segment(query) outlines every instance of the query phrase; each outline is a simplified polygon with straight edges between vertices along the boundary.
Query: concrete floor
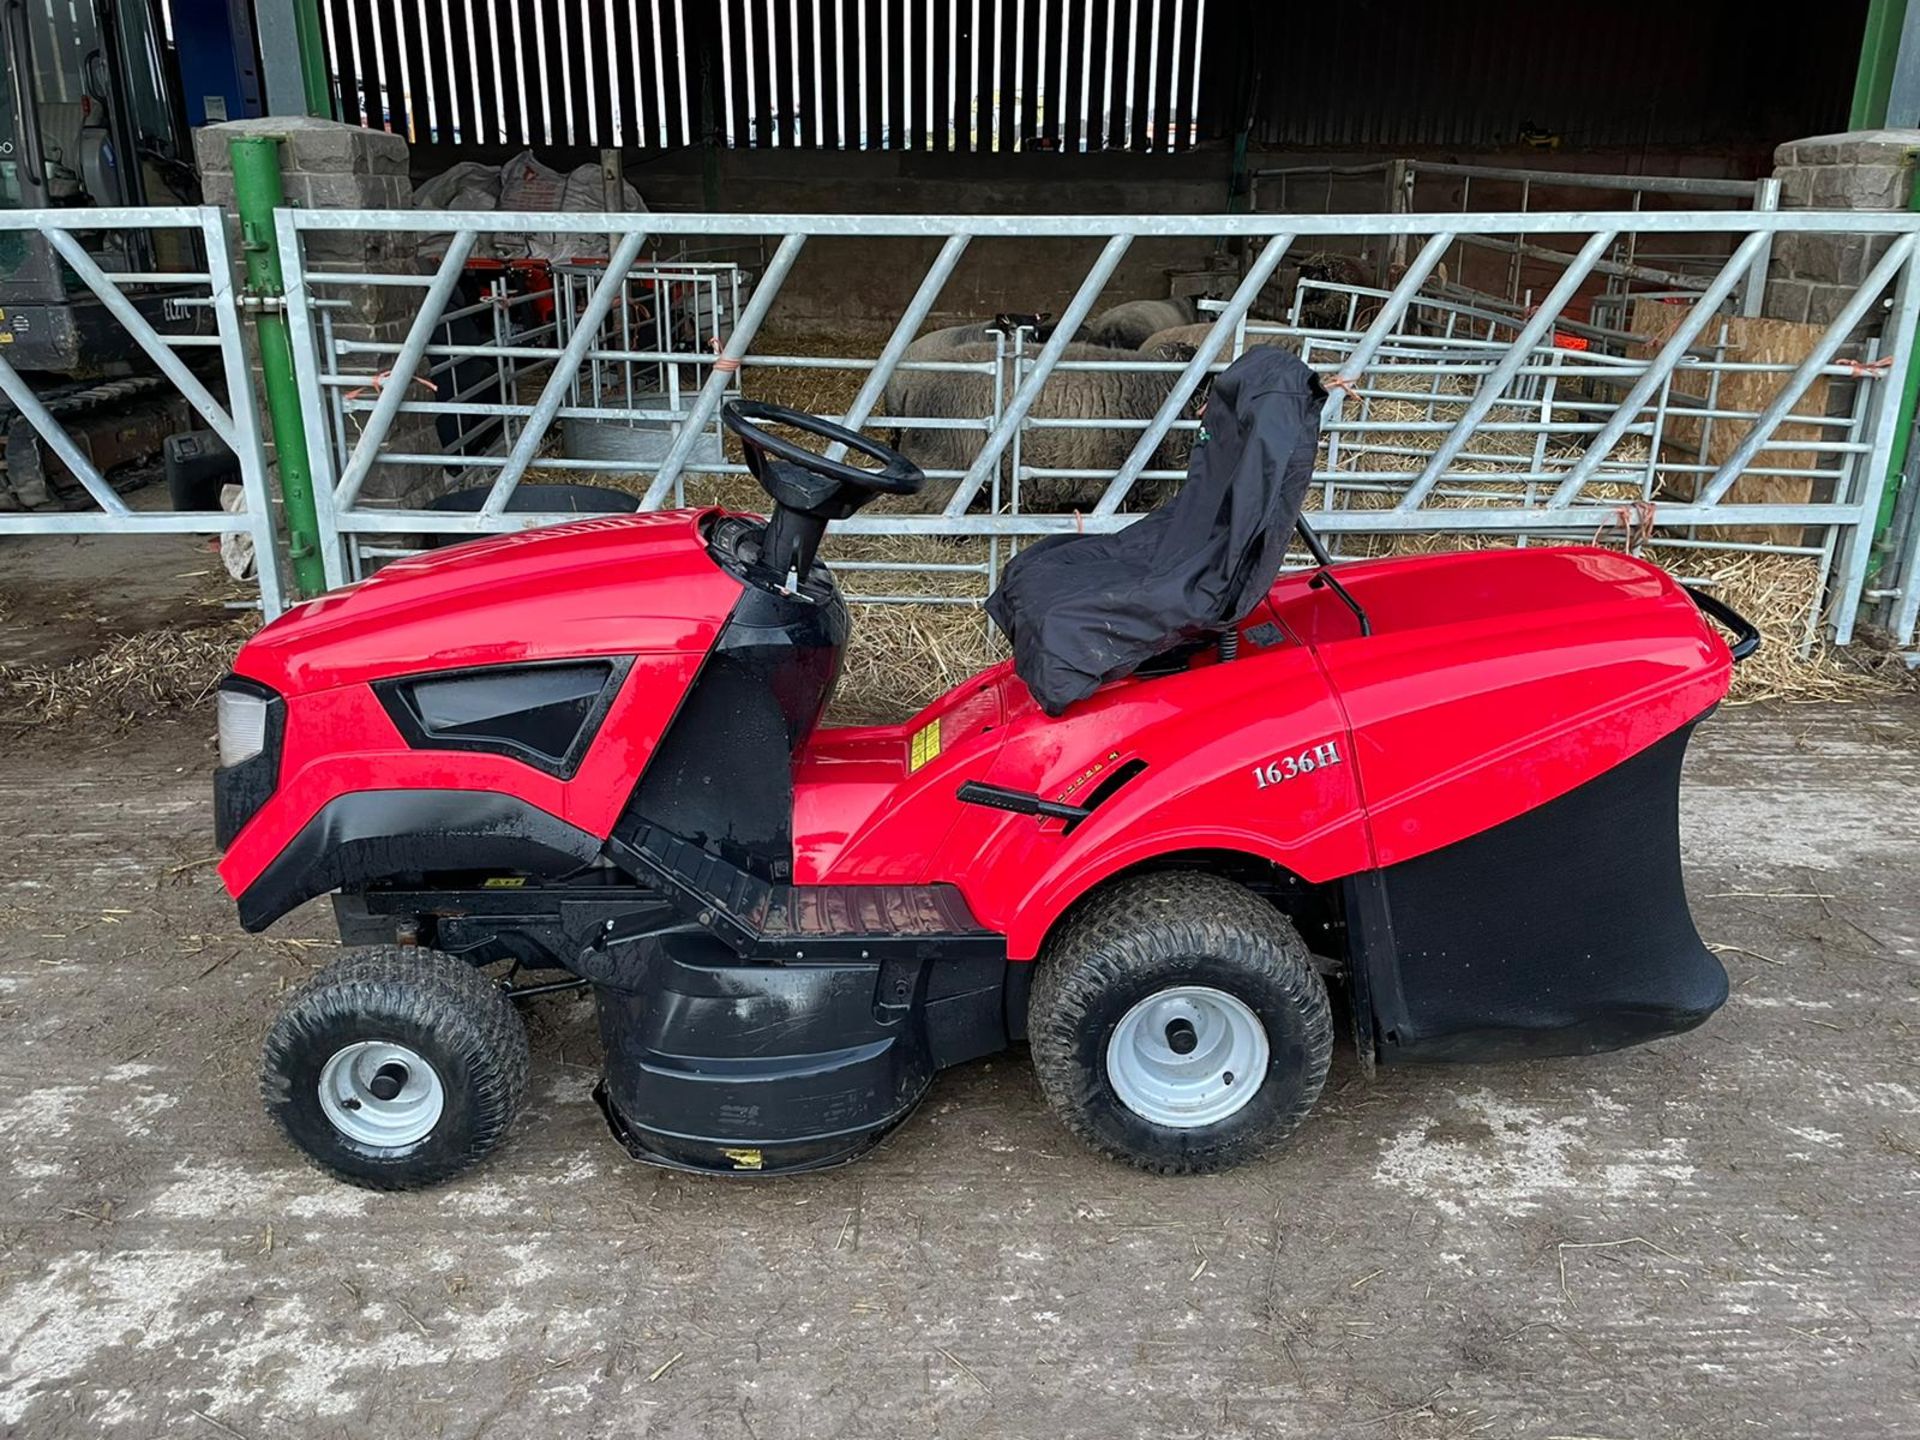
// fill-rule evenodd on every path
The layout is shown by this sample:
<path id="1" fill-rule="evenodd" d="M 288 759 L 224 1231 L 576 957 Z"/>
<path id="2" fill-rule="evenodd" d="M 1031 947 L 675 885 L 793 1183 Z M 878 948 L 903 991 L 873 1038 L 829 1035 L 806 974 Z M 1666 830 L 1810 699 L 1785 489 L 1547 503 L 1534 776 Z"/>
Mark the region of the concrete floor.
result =
<path id="1" fill-rule="evenodd" d="M 227 580 L 215 540 L 208 536 L 78 534 L 0 538 L 0 666 L 59 664 L 92 654 L 111 638 L 148 629 L 202 625 L 233 617 L 235 601 L 257 600 L 257 594 Z M 135 510 L 167 509 L 167 493 L 163 486 L 148 486 L 124 497 Z"/>
<path id="2" fill-rule="evenodd" d="M 637 1168 L 611 1144 L 587 1095 L 598 1057 L 589 1004 L 570 998 L 536 1004 L 534 1098 L 506 1149 L 476 1174 L 431 1193 L 379 1197 L 319 1179 L 270 1130 L 253 1095 L 257 1045 L 279 990 L 332 955 L 324 914 L 305 910 L 265 939 L 242 936 L 211 872 L 205 722 L 162 723 L 87 750 L 63 739 L 7 755 L 0 785 L 0 1434 L 23 1437 L 542 1436 L 1550 1437 L 1909 1436 L 1920 1434 L 1920 706 L 1731 711 L 1703 727 L 1689 768 L 1684 824 L 1696 916 L 1734 976 L 1732 1003 L 1700 1033 L 1615 1057 L 1500 1067 L 1402 1070 L 1365 1084 L 1344 1053 L 1321 1106 L 1284 1157 L 1217 1179 L 1158 1181 L 1094 1159 L 1055 1125 L 1020 1054 L 943 1075 L 922 1111 L 870 1160 L 827 1176 L 756 1183 L 711 1182 Z"/>

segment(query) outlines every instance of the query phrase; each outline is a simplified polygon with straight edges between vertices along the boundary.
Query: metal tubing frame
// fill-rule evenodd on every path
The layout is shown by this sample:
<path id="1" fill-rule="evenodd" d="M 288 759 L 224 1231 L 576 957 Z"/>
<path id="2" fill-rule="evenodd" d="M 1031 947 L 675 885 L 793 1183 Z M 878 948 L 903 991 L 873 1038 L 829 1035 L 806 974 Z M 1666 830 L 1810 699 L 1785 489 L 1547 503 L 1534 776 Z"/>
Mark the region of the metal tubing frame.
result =
<path id="1" fill-rule="evenodd" d="M 352 457 L 345 444 L 344 426 L 336 433 L 330 425 L 329 411 L 341 403 L 339 395 L 329 395 L 323 381 L 322 328 L 313 319 L 322 302 L 316 299 L 307 274 L 301 236 L 288 217 L 299 212 L 276 211 L 276 227 L 281 263 L 285 312 L 312 478 L 311 488 L 325 583 L 330 590 L 350 581 L 347 533 L 341 524 L 342 513 L 352 513 L 349 505 L 336 505 L 334 475 L 343 474 Z M 337 464 L 332 448 L 334 438 L 340 442 L 343 455 Z"/>
<path id="2" fill-rule="evenodd" d="M 1771 252 L 1771 237 L 1766 231 L 1759 231 L 1762 241 L 1741 288 L 1741 315 L 1758 318 L 1763 312 Z M 1781 203 L 1782 185 L 1778 178 L 1766 177 L 1753 182 L 1753 207 L 1758 212 L 1777 212 Z"/>
<path id="3" fill-rule="evenodd" d="M 0 390 L 79 482 L 106 515 L 120 517 L 131 513 L 89 458 L 82 452 L 4 356 L 0 354 Z"/>
<path id="4" fill-rule="evenodd" d="M 656 509 L 678 481 L 707 426 L 715 416 L 731 382 L 731 372 L 745 354 L 808 238 L 804 233 L 786 233 L 773 256 L 695 400 L 687 418 L 642 501 L 642 509 Z"/>
<path id="5" fill-rule="evenodd" d="M 1227 342 L 1237 331 L 1241 320 L 1291 246 L 1294 236 L 1282 233 L 1267 242 L 1183 370 L 1094 509 L 1095 516 L 1115 515 L 1149 460 L 1186 407 L 1194 391 Z"/>
<path id="6" fill-rule="evenodd" d="M 407 210 L 288 209 L 281 221 L 301 233 L 382 230 L 406 234 L 437 234 L 453 228 L 481 235 L 539 232 L 580 235 L 622 234 L 641 227 L 658 239 L 721 234 L 740 237 L 945 237 L 960 233 L 976 238 L 1265 238 L 1284 232 L 1300 237 L 1427 235 L 1450 229 L 1485 235 L 1590 234 L 1599 229 L 1668 233 L 1746 234 L 1761 228 L 1771 233 L 1902 234 L 1920 231 L 1920 213 L 1787 209 L 1769 213 L 1737 211 L 1475 213 L 1439 212 L 1345 215 L 983 215 L 744 213 L 645 212 L 610 214 L 591 212 L 436 212 Z M 148 223 L 154 209 L 131 209 L 21 212 L 31 217 L 68 216 L 57 228 L 87 229 Z M 357 277 L 335 275 L 335 283 L 359 283 Z"/>
<path id="7" fill-rule="evenodd" d="M 1902 386 L 1889 377 L 1874 382 L 1867 454 L 1854 472 L 1864 479 L 1853 499 L 1863 519 L 1847 531 L 1838 560 L 1830 627 L 1836 644 L 1848 644 L 1852 639 L 1871 555 L 1882 490 L 1888 481 L 1887 456 L 1891 453 L 1901 416 Z M 1816 346 L 1815 355 L 1829 357 L 1898 272 L 1892 310 L 1881 343 L 1881 352 L 1910 359 L 1920 310 L 1920 286 L 1915 277 L 1915 253 L 1920 237 L 1907 236 L 1895 242 Z M 1729 461 L 1730 465 L 1756 439 L 1762 444 L 1815 377 L 1804 363 L 1792 376 Z M 1701 495 L 1708 504 L 1718 502 L 1739 474 L 1724 467 Z"/>
<path id="8" fill-rule="evenodd" d="M 1687 322 L 1693 334 L 1677 333 L 1636 375 L 1639 395 L 1612 407 L 1596 401 L 1593 414 L 1612 409 L 1573 472 L 1526 476 L 1502 467 L 1498 478 L 1557 486 L 1549 503 L 1509 507 L 1494 498 L 1483 509 L 1335 512 L 1323 516 L 1328 533 L 1377 533 L 1486 531 L 1583 536 L 1614 515 L 1613 504 L 1580 503 L 1580 491 L 1621 437 L 1636 427 L 1646 400 L 1668 384 L 1706 320 L 1741 286 L 1740 308 L 1752 305 L 1752 278 L 1773 235 L 1807 233 L 1901 236 L 1909 249 L 1920 230 L 1920 217 L 1904 213 L 1786 211 L 1768 210 L 1764 196 L 1752 190 L 1757 210 L 1612 214 L 1574 211 L 1513 214 L 1434 215 L 1410 211 L 1360 216 L 978 216 L 606 215 L 424 215 L 414 212 L 283 211 L 287 229 L 296 233 L 376 228 L 412 233 L 448 229 L 449 223 L 475 235 L 534 230 L 578 234 L 617 233 L 643 224 L 657 239 L 725 234 L 752 237 L 781 236 L 780 250 L 727 344 L 724 357 L 750 364 L 771 363 L 767 357 L 748 354 L 752 338 L 806 238 L 862 236 L 938 237 L 952 246 L 977 236 L 1102 239 L 1107 247 L 1089 272 L 1049 346 L 1025 364 L 1011 404 L 996 400 L 997 421 L 953 422 L 954 428 L 991 427 L 979 458 L 970 466 L 955 504 L 939 516 L 858 517 L 839 528 L 848 534 L 943 534 L 992 538 L 1116 528 L 1136 517 L 1118 513 L 1125 497 L 1110 486 L 1101 497 L 1114 499 L 1109 513 L 1081 517 L 1048 514 L 966 515 L 962 507 L 977 494 L 1027 428 L 1042 428 L 1052 423 L 1029 413 L 1051 370 L 1075 366 L 1059 358 L 1132 239 L 1162 237 L 1254 238 L 1380 235 L 1400 245 L 1417 234 L 1430 247 L 1441 233 L 1481 236 L 1581 236 L 1596 245 L 1600 232 L 1662 234 L 1723 234 L 1741 238 L 1740 248 L 1699 297 Z M 1354 376 L 1381 362 L 1392 370 L 1478 370 L 1479 364 L 1462 366 L 1460 346 L 1481 343 L 1458 338 L 1394 337 L 1409 307 L 1421 301 L 1418 279 L 1381 293 L 1397 315 L 1375 318 L 1339 369 Z M 1830 543 L 1840 529 L 1858 529 L 1862 507 L 1850 501 L 1793 506 L 1704 503 L 1661 507 L 1662 526 L 1707 529 L 1732 525 L 1815 525 L 1827 528 Z M 328 517 L 335 549 L 344 553 L 345 533 L 483 533 L 540 523 L 536 516 L 425 516 L 418 512 L 354 510 Z M 717 370 L 709 374 L 643 504 L 656 505 L 678 484 L 733 377 Z M 861 389 L 868 404 L 850 407 L 847 414 L 868 421 L 885 388 L 885 376 L 904 362 L 904 349 L 938 297 L 924 282 L 887 346 L 872 366 Z M 1502 389 L 1489 388 L 1500 370 L 1508 382 L 1540 371 L 1539 360 L 1517 341 L 1509 346 L 1489 341 L 1490 352 L 1501 357 L 1472 401 L 1483 417 L 1501 402 Z M 1372 489 L 1395 493 L 1405 484 L 1405 472 L 1353 470 L 1326 474 L 1326 486 L 1342 493 Z M 1862 454 L 1870 465 L 1890 423 L 1872 409 L 1873 440 L 1852 440 L 1853 430 L 1841 430 L 1832 445 L 1837 463 L 1843 454 Z M 1444 460 L 1422 492 L 1473 495 L 1474 486 L 1446 477 Z M 1501 320 L 1502 327 L 1524 330 L 1526 318 L 1543 337 L 1559 305 L 1551 304 L 1530 316 Z M 1607 370 L 1608 357 L 1596 355 L 1563 372 L 1563 383 Z M 1433 364 L 1396 365 L 1399 350 L 1416 341 L 1431 350 Z M 1450 430 L 1455 461 L 1471 449 L 1471 416 Z M 1338 394 L 1325 409 L 1329 441 L 1337 443 L 1342 430 Z M 310 367 L 307 404 L 324 416 L 317 367 Z M 1860 603 L 1860 590 L 1841 585 L 1835 619 Z M 1182 367 L 1178 388 L 1186 389 L 1213 365 Z M 1350 332 L 1314 332 L 1292 327 L 1295 336 L 1325 335 L 1337 344 L 1353 344 Z M 354 284 L 358 277 L 338 271 L 310 283 Z M 615 468 L 602 462 L 562 462 L 569 469 Z M 739 467 L 700 462 L 694 469 L 730 473 Z M 1903 346 L 1889 345 L 1899 370 L 1907 363 Z M 298 326 L 311 348 L 314 326 L 310 317 Z M 1160 437 L 1183 423 L 1170 411 Z M 1568 434 L 1582 433 L 1583 420 L 1558 426 Z M 1556 399 L 1556 412 L 1581 402 Z M 329 557 L 345 579 L 343 558 Z M 1138 475 L 1151 475 L 1142 456 Z M 1832 477 L 1833 471 L 1816 470 L 1809 475 Z M 1703 185 L 1697 193 L 1725 193 Z M 1462 402 L 1438 396 L 1449 408 Z M 1618 336 L 1601 337 L 1618 347 Z M 1812 371 L 1832 370 L 1823 362 Z"/>
<path id="9" fill-rule="evenodd" d="M 496 477 L 480 513 L 489 519 L 502 514 L 515 489 L 543 443 L 554 416 L 560 408 L 615 301 L 622 294 L 629 270 L 649 237 L 642 230 L 629 231 L 610 254 L 606 267 L 574 322 L 571 337 L 557 360 L 500 473 Z"/>
<path id="10" fill-rule="evenodd" d="M 1896 645 L 1911 646 L 1920 627 L 1920 484 L 1916 484 L 1912 474 L 1920 446 L 1909 451 L 1909 477 L 1901 489 L 1900 500 L 1890 538 L 1897 548 L 1895 562 L 1885 575 L 1899 588 L 1893 598 L 1889 623 Z"/>
<path id="11" fill-rule="evenodd" d="M 234 421 L 147 320 L 67 231 L 51 230 L 45 233 L 48 241 L 123 328 L 230 449 L 235 447 Z"/>
<path id="12" fill-rule="evenodd" d="M 1764 236 L 1757 232 L 1736 250 L 1669 339 L 1617 407 L 1612 418 L 1590 444 L 1549 501 L 1555 507 L 1571 505 L 1585 484 L 1637 419 L 1642 408 L 1665 381 L 1748 270 L 1764 243 Z"/>
<path id="13" fill-rule="evenodd" d="M 1360 368 L 1364 368 L 1387 339 L 1395 337 L 1408 312 L 1417 306 L 1429 304 L 1432 297 L 1419 295 L 1419 289 L 1439 265 L 1447 249 L 1458 238 L 1453 231 L 1440 231 L 1432 236 L 1392 290 L 1379 294 L 1381 304 L 1374 323 L 1360 340 L 1347 363 L 1352 366 L 1356 357 Z M 1331 282 L 1302 282 L 1303 286 L 1315 285 L 1326 286 Z"/>
<path id="14" fill-rule="evenodd" d="M 841 422 L 847 429 L 858 430 L 865 425 L 908 349 L 971 242 L 967 235 L 949 236 L 926 273 Z M 839 442 L 826 449 L 827 458 L 836 462 L 844 459 L 847 447 Z"/>
<path id="15" fill-rule="evenodd" d="M 462 229 L 455 232 L 384 383 L 379 384 L 379 399 L 354 447 L 347 469 L 338 482 L 333 499 L 334 509 L 345 509 L 353 504 L 378 457 L 378 453 L 405 398 L 435 329 L 439 326 L 441 313 L 462 278 L 464 266 L 477 238 L 474 230 Z M 299 215 L 301 211 L 282 211 L 280 216 Z M 294 228 L 283 224 L 282 233 L 291 233 Z"/>
<path id="16" fill-rule="evenodd" d="M 0 217 L 0 229 L 41 232 L 66 259 L 70 231 L 170 229 L 196 231 L 205 244 L 206 270 L 122 276 L 123 282 L 208 287 L 204 304 L 214 315 L 217 335 L 203 338 L 219 346 L 228 393 L 225 407 L 190 373 L 112 281 L 83 253 L 75 271 L 175 384 L 186 378 L 179 391 L 205 418 L 225 417 L 225 428 L 214 426 L 232 448 L 240 469 L 246 511 L 136 512 L 128 507 L 0 352 L 0 388 L 100 507 L 99 511 L 0 513 L 0 535 L 162 534 L 249 535 L 254 542 L 263 613 L 271 619 L 284 607 L 284 594 L 250 368 L 243 345 L 225 215 L 212 206 L 139 206 L 13 212 Z"/>
<path id="17" fill-rule="evenodd" d="M 1592 268 L 1597 273 L 1616 278 L 1636 280 L 1677 290 L 1697 290 L 1703 287 L 1698 277 L 1635 263 L 1601 259 Z M 1456 240 L 1463 246 L 1473 246 L 1508 255 L 1513 262 L 1530 259 L 1553 262 L 1563 259 L 1565 252 L 1532 244 L 1464 233 L 1459 233 Z"/>
<path id="18" fill-rule="evenodd" d="M 1401 516 L 1392 511 L 1313 511 L 1313 526 L 1324 533 L 1374 534 L 1504 532 L 1558 534 L 1589 541 L 1598 526 L 1617 523 L 1617 501 L 1555 511 L 1538 506 L 1483 510 L 1427 510 Z M 857 516 L 833 523 L 834 534 L 971 537 L 1026 536 L 1120 530 L 1139 517 L 1120 515 L 1098 519 L 1089 515 L 1026 512 L 956 516 L 890 513 L 882 516 Z M 1777 525 L 1824 526 L 1857 521 L 1858 507 L 1784 503 L 1718 507 L 1682 505 L 1662 506 L 1658 516 L 1662 526 Z M 499 532 L 500 527 L 483 524 L 477 514 L 379 509 L 356 512 L 352 518 L 355 532 L 394 534 L 426 533 L 476 535 Z M 578 513 L 515 514 L 503 517 L 513 531 L 578 519 Z"/>
<path id="19" fill-rule="evenodd" d="M 1017 388 L 943 513 L 949 516 L 961 516 L 990 476 L 997 472 L 999 462 L 1014 432 L 1019 429 L 1056 364 L 1089 314 L 1133 240 L 1131 234 L 1113 234 L 1092 265 L 1048 340 L 1035 358 L 1032 369 Z"/>
<path id="20" fill-rule="evenodd" d="M 1342 361 L 1337 374 L 1356 383 L 1387 340 L 1403 321 L 1421 287 L 1436 269 L 1455 240 L 1454 231 L 1441 231 L 1433 234 L 1382 304 L 1366 333 Z M 1323 405 L 1321 419 L 1323 429 L 1341 419 L 1345 389 L 1336 387 Z"/>
<path id="21" fill-rule="evenodd" d="M 1762 448 L 1766 447 L 1778 425 L 1805 393 L 1897 274 L 1903 276 L 1895 311 L 1909 303 L 1905 271 L 1914 249 L 1916 236 L 1903 236 L 1896 240 L 1819 338 L 1808 356 L 1801 361 L 1702 491 L 1698 499 L 1709 504 L 1720 501 Z M 1905 344 L 1896 336 L 1893 344 L 1904 354 Z M 1891 420 L 1889 416 L 1883 425 L 1891 436 Z M 1911 332 L 1911 316 L 1905 322 Z"/>
<path id="22" fill-rule="evenodd" d="M 1395 509 L 1403 512 L 1416 510 L 1496 403 L 1500 401 L 1510 383 L 1549 331 L 1559 314 L 1618 235 L 1616 231 L 1600 230 L 1574 255 L 1544 301 L 1526 321 L 1508 351 L 1483 380 L 1461 416 Z"/>
<path id="23" fill-rule="evenodd" d="M 1568 171 L 1556 171 L 1417 160 L 1409 161 L 1415 173 L 1479 179 L 1546 184 L 1559 188 L 1582 188 L 1632 191 L 1647 194 L 1708 195 L 1755 199 L 1758 208 L 1758 186 L 1768 182 L 1702 177 L 1637 175 Z"/>
<path id="24" fill-rule="evenodd" d="M 233 282 L 234 266 L 230 251 L 225 217 L 218 209 L 204 207 L 201 227 L 233 431 L 229 444 L 239 464 L 248 531 L 253 541 L 256 571 L 265 619 L 272 620 L 281 612 L 288 592 L 281 564 L 272 501 L 267 484 L 268 464 L 249 358 L 245 344 Z"/>

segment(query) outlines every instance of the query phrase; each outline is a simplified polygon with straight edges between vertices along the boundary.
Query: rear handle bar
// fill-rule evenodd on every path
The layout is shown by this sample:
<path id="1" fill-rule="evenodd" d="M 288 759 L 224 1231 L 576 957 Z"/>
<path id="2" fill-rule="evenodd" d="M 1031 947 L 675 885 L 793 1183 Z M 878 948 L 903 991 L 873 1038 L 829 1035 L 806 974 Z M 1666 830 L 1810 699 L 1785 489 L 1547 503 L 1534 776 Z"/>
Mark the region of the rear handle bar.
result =
<path id="1" fill-rule="evenodd" d="M 1697 607 L 1729 631 L 1734 636 L 1730 648 L 1731 656 L 1736 665 L 1760 650 L 1762 639 L 1759 630 L 1753 623 L 1725 602 L 1699 589 L 1687 587 L 1687 592 Z"/>

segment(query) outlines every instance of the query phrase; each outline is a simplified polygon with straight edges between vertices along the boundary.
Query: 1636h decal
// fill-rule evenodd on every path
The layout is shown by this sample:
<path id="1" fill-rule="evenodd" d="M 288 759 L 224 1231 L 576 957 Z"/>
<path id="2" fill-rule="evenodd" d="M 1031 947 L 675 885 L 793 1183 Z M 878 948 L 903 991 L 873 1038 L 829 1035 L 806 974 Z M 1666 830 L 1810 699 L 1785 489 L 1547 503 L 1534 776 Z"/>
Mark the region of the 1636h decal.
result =
<path id="1" fill-rule="evenodd" d="M 1337 740 L 1329 740 L 1299 752 L 1278 756 L 1264 763 L 1253 766 L 1250 771 L 1257 789 L 1264 789 L 1324 767 L 1343 763 L 1344 758 L 1340 752 Z"/>

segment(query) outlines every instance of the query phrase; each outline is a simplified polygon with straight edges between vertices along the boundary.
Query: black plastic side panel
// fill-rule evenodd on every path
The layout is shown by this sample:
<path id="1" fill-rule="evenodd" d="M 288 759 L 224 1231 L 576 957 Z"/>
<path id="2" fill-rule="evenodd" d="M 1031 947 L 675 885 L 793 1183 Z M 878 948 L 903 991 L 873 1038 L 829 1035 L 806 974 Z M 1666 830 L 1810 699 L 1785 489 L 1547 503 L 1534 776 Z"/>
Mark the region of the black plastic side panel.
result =
<path id="1" fill-rule="evenodd" d="M 521 872 L 552 879 L 592 862 L 602 849 L 598 839 L 522 801 L 492 792 L 430 789 L 355 792 L 335 799 L 317 813 L 238 901 L 239 916 L 245 929 L 256 932 L 308 899 L 345 886 L 453 871 Z"/>
<path id="2" fill-rule="evenodd" d="M 849 629 L 846 607 L 824 571 L 817 571 L 801 596 L 747 587 L 646 767 L 616 831 L 630 841 L 646 823 L 663 828 L 763 878 L 782 881 L 791 876 L 792 754 L 819 720 L 836 682 Z"/>
<path id="3" fill-rule="evenodd" d="M 1005 961 L 902 961 L 775 965 L 742 963 L 715 937 L 690 930 L 608 945 L 602 972 L 619 980 L 596 987 L 607 1077 L 597 1093 L 615 1134 L 637 1158 L 678 1168 L 721 1173 L 764 1173 L 822 1168 L 854 1159 L 875 1144 L 917 1106 L 937 1068 L 1005 1048 Z"/>
<path id="4" fill-rule="evenodd" d="M 1691 725 L 1566 795 L 1467 841 L 1347 882 L 1346 906 L 1363 993 L 1370 995 L 1379 1060 L 1479 1060 L 1596 1053 L 1679 1033 L 1702 1023 L 1727 998 L 1727 975 L 1695 930 L 1683 889 L 1679 848 L 1677 784 Z"/>
<path id="5" fill-rule="evenodd" d="M 572 777 L 633 664 L 630 656 L 515 665 L 500 665 L 396 678 L 375 683 L 373 689 L 398 729 L 411 747 L 503 754 L 560 778 Z"/>

